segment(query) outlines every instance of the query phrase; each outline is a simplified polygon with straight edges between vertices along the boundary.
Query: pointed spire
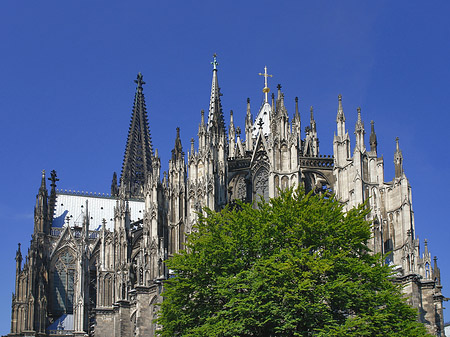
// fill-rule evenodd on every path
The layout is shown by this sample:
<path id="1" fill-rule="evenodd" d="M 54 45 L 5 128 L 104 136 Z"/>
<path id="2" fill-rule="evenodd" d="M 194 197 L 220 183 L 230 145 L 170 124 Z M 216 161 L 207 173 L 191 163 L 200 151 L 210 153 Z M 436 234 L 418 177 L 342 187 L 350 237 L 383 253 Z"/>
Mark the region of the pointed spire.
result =
<path id="1" fill-rule="evenodd" d="M 200 122 L 201 126 L 203 126 L 205 125 L 204 111 L 202 108 L 201 113 L 201 124 Z"/>
<path id="2" fill-rule="evenodd" d="M 399 147 L 399 139 L 397 136 L 395 140 L 396 142 L 396 150 L 394 156 L 395 172 L 395 176 L 396 178 L 400 178 L 403 174 L 403 159 L 402 152 Z"/>
<path id="3" fill-rule="evenodd" d="M 117 196 L 118 194 L 118 190 L 117 173 L 115 172 L 114 171 L 111 186 L 111 196 Z"/>
<path id="4" fill-rule="evenodd" d="M 301 130 L 301 120 L 299 112 L 298 103 L 298 97 L 295 97 L 295 112 L 294 117 L 292 123 L 292 131 L 296 133 L 298 138 L 299 136 L 300 138 Z"/>
<path id="5" fill-rule="evenodd" d="M 18 243 L 18 248 L 16 252 L 16 258 L 15 256 L 16 264 L 16 271 L 19 272 L 20 272 L 21 268 L 22 259 L 21 248 L 20 250 L 21 245 L 22 244 Z"/>
<path id="6" fill-rule="evenodd" d="M 143 75 L 139 73 L 135 82 L 137 86 L 128 136 L 120 180 L 121 184 L 120 188 L 123 190 L 124 196 L 128 198 L 142 198 L 142 189 L 146 181 L 147 176 L 151 175 L 152 169 L 152 160 L 153 152 L 148 123 L 145 100 L 143 93 Z"/>
<path id="7" fill-rule="evenodd" d="M 374 128 L 374 122 L 372 119 L 371 124 L 371 132 L 369 142 L 370 140 L 370 151 L 374 153 L 378 152 L 377 151 L 377 137 Z"/>
<path id="8" fill-rule="evenodd" d="M 310 125 L 312 132 L 316 132 L 316 123 L 314 117 L 314 110 L 312 105 L 310 108 Z"/>
<path id="9" fill-rule="evenodd" d="M 219 86 L 217 72 L 218 72 L 217 65 L 218 65 L 217 60 L 217 54 L 213 54 L 213 62 L 210 63 L 213 65 L 213 73 L 211 89 L 210 103 L 209 107 L 208 124 L 208 132 L 213 126 L 217 128 L 216 131 L 224 131 L 225 127 L 224 119 L 220 97 L 222 96 Z"/>
<path id="10" fill-rule="evenodd" d="M 38 193 L 36 197 L 36 204 L 34 212 L 34 227 L 35 233 L 48 233 L 49 226 L 48 225 L 48 192 L 46 187 L 45 170 L 42 171 L 41 184 Z"/>
<path id="11" fill-rule="evenodd" d="M 47 179 L 52 182 L 51 183 L 51 190 L 49 199 L 48 218 L 51 224 L 53 219 L 56 201 L 56 182 L 59 181 L 55 170 L 52 170 L 50 174 L 51 174 L 51 177 Z"/>
<path id="12" fill-rule="evenodd" d="M 356 146 L 355 149 L 359 149 L 360 151 L 364 151 L 365 149 L 364 137 L 365 133 L 364 124 L 362 121 L 361 114 L 361 109 L 359 106 L 357 109 L 357 121 L 355 127 L 356 142 Z"/>
<path id="13" fill-rule="evenodd" d="M 41 183 L 40 187 L 39 192 L 44 191 L 44 190 L 47 191 L 46 184 L 46 179 L 45 181 L 46 176 L 45 174 L 45 170 L 42 170 Z"/>
<path id="14" fill-rule="evenodd" d="M 191 150 L 191 155 L 193 155 L 195 151 L 194 144 L 194 138 L 191 138 L 190 143 L 191 143 L 191 147 L 190 150 L 191 148 L 190 152 Z"/>
<path id="15" fill-rule="evenodd" d="M 339 123 L 340 122 L 345 122 L 345 117 L 342 104 L 342 96 L 340 93 L 338 96 L 338 106 L 337 117 L 336 121 Z"/>
<path id="16" fill-rule="evenodd" d="M 182 147 L 180 136 L 180 129 L 178 126 L 176 129 L 176 136 L 174 149 L 172 151 L 172 161 L 178 160 L 182 160 L 184 157 L 184 153 Z"/>

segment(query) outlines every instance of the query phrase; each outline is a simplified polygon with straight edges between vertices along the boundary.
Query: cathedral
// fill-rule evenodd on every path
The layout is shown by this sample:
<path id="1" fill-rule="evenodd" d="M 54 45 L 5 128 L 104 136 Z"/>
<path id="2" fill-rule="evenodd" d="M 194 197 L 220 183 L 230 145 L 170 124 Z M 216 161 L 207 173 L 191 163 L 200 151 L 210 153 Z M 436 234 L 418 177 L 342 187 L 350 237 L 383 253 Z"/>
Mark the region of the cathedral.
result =
<path id="1" fill-rule="evenodd" d="M 58 176 L 54 170 L 48 175 L 44 171 L 36 198 L 32 240 L 24 259 L 19 245 L 16 255 L 15 291 L 12 300 L 11 333 L 7 336 L 155 336 L 158 327 L 155 321 L 165 281 L 173 275 L 164 262 L 183 248 L 187 234 L 193 230 L 198 214 L 205 206 L 216 211 L 237 199 L 247 202 L 275 197 L 280 189 L 301 185 L 314 193 L 333 192 L 346 210 L 367 201 L 370 208 L 369 220 L 373 221 L 373 233 L 369 246 L 374 253 L 383 253 L 396 272 L 395 281 L 402 284 L 409 303 L 418 309 L 419 318 L 435 336 L 444 336 L 443 296 L 437 259 L 432 257 L 426 241 L 421 249 L 416 234 L 410 185 L 403 169 L 403 158 L 398 139 L 394 156 L 395 176 L 391 182 L 384 179 L 384 159 L 377 152 L 377 138 L 373 121 L 370 125 L 368 144 L 361 109 L 357 108 L 357 120 L 354 131 L 355 139 L 352 146 L 347 126 L 341 95 L 337 101 L 336 128 L 331 155 L 321 155 L 313 108 L 310 109 L 309 122 L 302 127 L 297 97 L 293 117 L 289 116 L 280 84 L 277 91 L 269 95 L 267 67 L 260 75 L 264 76 L 263 101 L 253 117 L 249 98 L 242 129 L 236 124 L 231 110 L 227 127 L 222 109 L 218 73 L 218 64 L 214 54 L 211 91 L 208 111 L 201 111 L 197 140 L 192 138 L 185 155 L 178 127 L 167 171 L 162 173 L 158 150 L 153 148 L 145 103 L 143 76 L 139 73 L 136 80 L 136 91 L 121 175 L 113 174 L 110 195 L 57 189 Z"/>

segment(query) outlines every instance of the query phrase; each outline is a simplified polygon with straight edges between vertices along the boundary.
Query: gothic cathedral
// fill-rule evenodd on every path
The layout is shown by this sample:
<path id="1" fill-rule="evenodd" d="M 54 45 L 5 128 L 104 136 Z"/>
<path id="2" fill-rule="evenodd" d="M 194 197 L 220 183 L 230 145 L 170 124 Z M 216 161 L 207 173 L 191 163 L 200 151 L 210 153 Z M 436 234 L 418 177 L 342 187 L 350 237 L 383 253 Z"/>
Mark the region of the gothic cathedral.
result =
<path id="1" fill-rule="evenodd" d="M 416 235 L 410 185 L 403 170 L 403 157 L 397 140 L 394 156 L 395 176 L 392 181 L 384 182 L 384 158 L 377 153 L 377 137 L 371 121 L 368 149 L 365 140 L 366 132 L 359 107 L 354 134 L 356 139 L 352 150 L 341 97 L 338 96 L 336 121 L 337 127 L 333 143 L 333 155 L 320 155 L 318 135 L 312 106 L 308 125 L 302 130 L 297 97 L 291 122 L 285 104 L 285 98 L 279 84 L 276 94 L 269 95 L 267 67 L 263 75 L 265 79 L 264 99 L 255 119 L 252 114 L 248 98 L 244 129 L 235 125 L 232 110 L 227 131 L 222 109 L 216 57 L 214 55 L 210 101 L 207 116 L 201 111 L 197 145 L 192 137 L 188 153 L 184 153 L 178 128 L 167 172 L 161 176 L 161 164 L 158 152 L 152 145 L 143 90 L 143 76 L 138 73 L 131 121 L 120 179 L 114 172 L 110 195 L 58 190 L 56 171 L 50 173 L 50 193 L 47 188 L 47 179 L 44 171 L 36 200 L 32 240 L 24 261 L 19 245 L 16 255 L 15 291 L 12 301 L 11 336 L 109 336 L 113 337 L 154 336 L 157 327 L 154 322 L 164 283 L 172 275 L 163 262 L 183 248 L 186 236 L 191 230 L 204 206 L 217 211 L 237 199 L 251 202 L 262 197 L 266 200 L 277 195 L 277 190 L 300 185 L 315 193 L 333 192 L 347 210 L 368 200 L 371 210 L 369 217 L 373 222 L 373 234 L 370 244 L 372 251 L 386 255 L 386 263 L 392 264 L 397 272 L 396 281 L 402 283 L 411 305 L 419 309 L 419 318 L 435 336 L 444 336 L 443 303 L 439 270 L 436 256 L 433 260 L 426 241 L 421 253 Z"/>

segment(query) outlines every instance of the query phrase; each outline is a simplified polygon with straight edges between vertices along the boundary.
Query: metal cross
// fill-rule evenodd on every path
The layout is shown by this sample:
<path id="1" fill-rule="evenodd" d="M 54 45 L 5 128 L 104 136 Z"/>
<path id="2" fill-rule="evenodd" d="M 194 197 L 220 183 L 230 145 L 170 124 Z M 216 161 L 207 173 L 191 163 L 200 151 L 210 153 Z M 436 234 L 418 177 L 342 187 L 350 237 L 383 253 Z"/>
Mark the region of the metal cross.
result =
<path id="1" fill-rule="evenodd" d="M 265 66 L 264 69 L 265 71 L 263 75 L 263 73 L 259 73 L 260 76 L 264 76 L 265 82 L 265 88 L 264 86 L 263 91 L 265 94 L 265 102 L 268 102 L 268 92 L 271 90 L 268 87 L 268 77 L 273 77 L 273 75 L 269 75 L 267 72 L 267 66 Z"/>

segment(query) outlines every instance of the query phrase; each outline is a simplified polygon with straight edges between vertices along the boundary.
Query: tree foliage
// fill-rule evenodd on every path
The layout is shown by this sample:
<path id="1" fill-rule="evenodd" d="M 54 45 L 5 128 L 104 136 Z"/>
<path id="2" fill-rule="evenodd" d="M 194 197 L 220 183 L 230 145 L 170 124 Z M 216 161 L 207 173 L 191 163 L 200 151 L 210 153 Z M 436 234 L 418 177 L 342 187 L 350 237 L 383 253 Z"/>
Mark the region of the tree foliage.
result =
<path id="1" fill-rule="evenodd" d="M 161 336 L 375 336 L 426 336 L 425 327 L 416 321 L 417 315 L 415 310 L 406 304 L 399 286 L 392 282 L 392 270 L 381 263 L 381 256 L 370 254 L 367 243 L 371 236 L 370 223 L 364 220 L 368 212 L 363 205 L 344 214 L 340 202 L 326 197 L 304 193 L 301 189 L 280 192 L 280 196 L 267 202 L 261 201 L 257 209 L 247 204 L 240 204 L 239 210 L 227 208 L 217 213 L 206 209 L 206 216 L 200 216 L 196 230 L 188 237 L 187 249 L 166 262 L 176 276 L 165 283 L 164 300 L 161 306 L 158 322 L 162 325 Z"/>

